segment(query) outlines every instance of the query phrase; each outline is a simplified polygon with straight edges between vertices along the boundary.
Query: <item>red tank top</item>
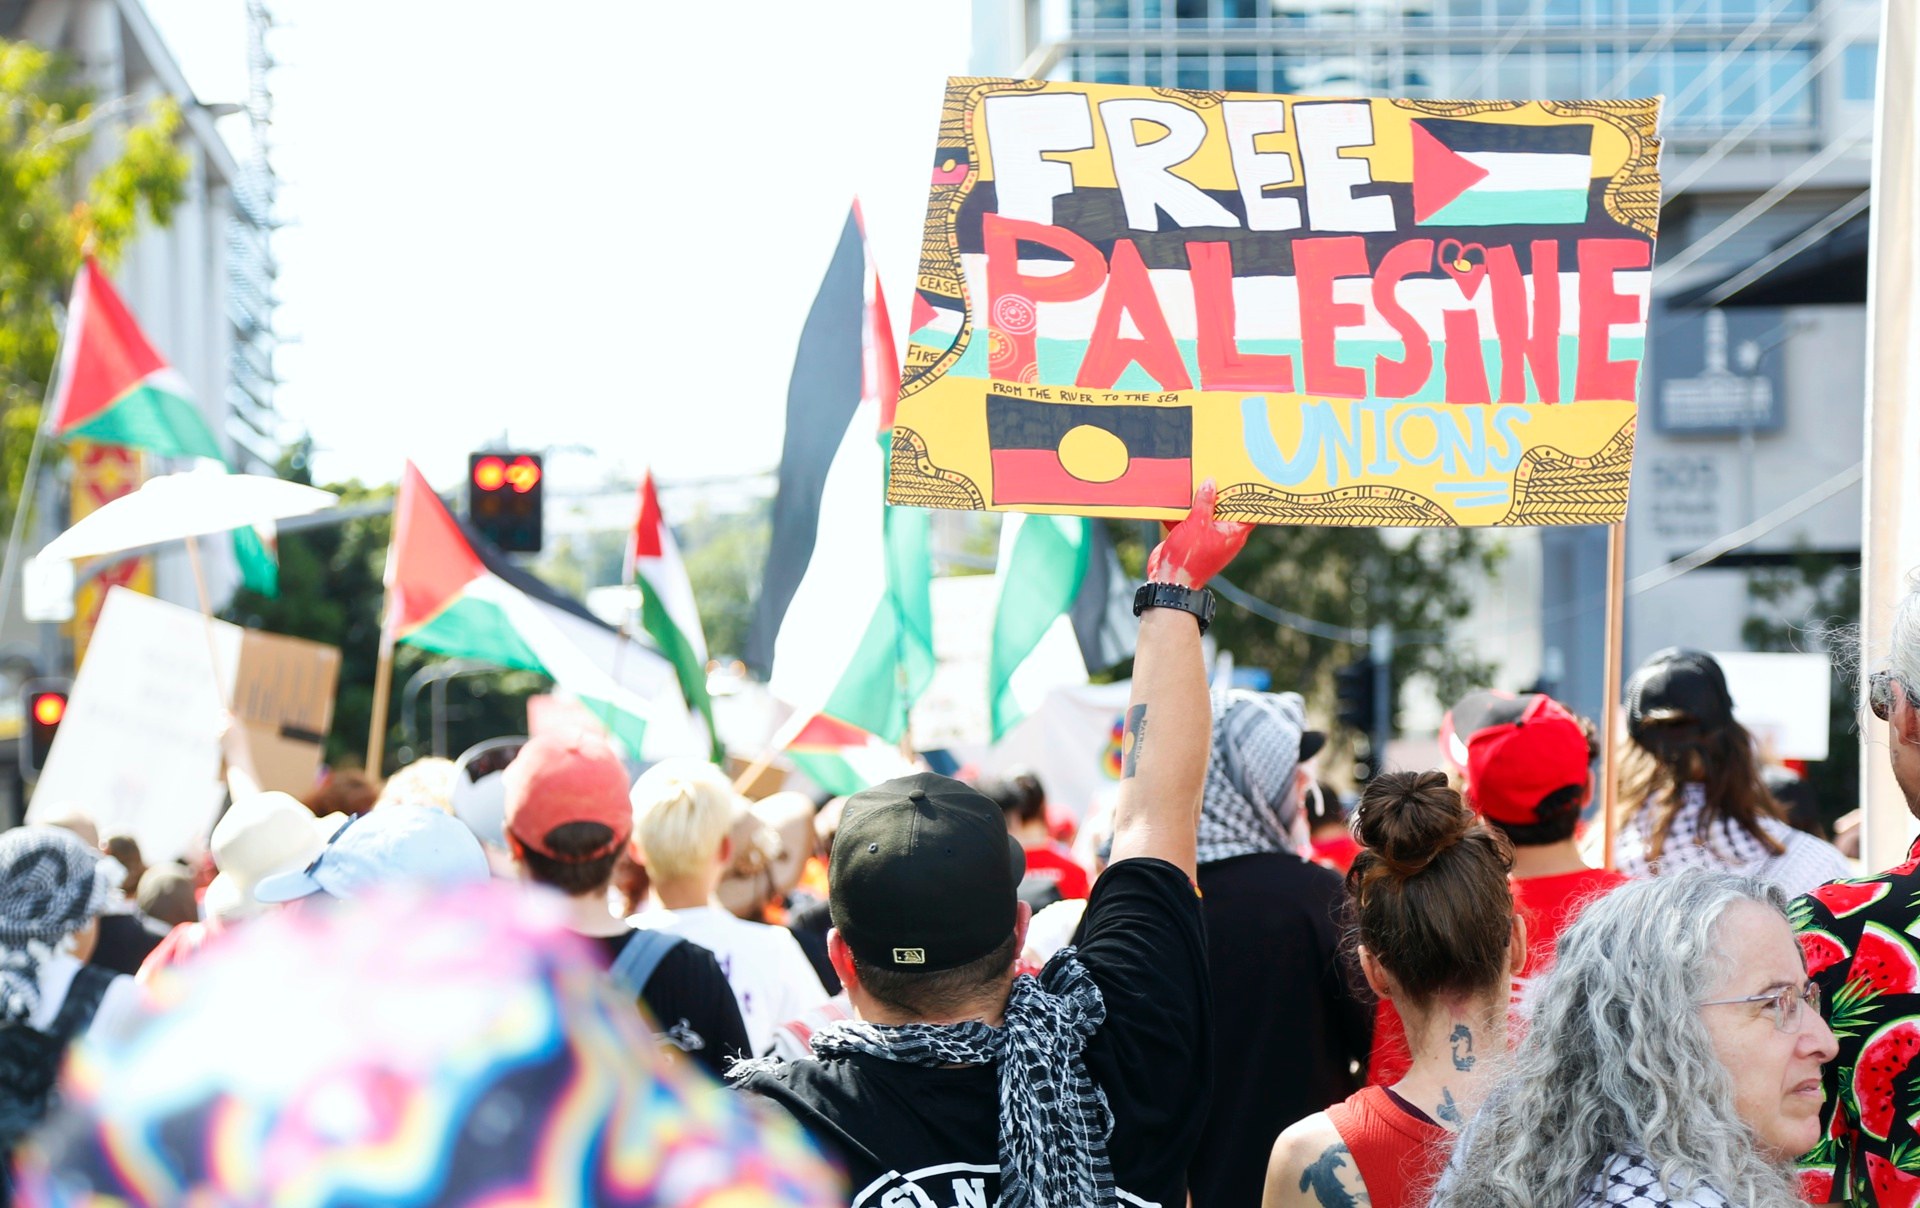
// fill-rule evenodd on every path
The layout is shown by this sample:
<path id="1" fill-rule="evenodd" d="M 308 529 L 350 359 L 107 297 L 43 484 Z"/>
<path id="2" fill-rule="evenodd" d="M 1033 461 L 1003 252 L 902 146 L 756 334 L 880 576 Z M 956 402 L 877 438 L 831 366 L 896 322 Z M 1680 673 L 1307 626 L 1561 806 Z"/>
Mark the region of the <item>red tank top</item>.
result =
<path id="1" fill-rule="evenodd" d="M 1434 1123 L 1414 1117 L 1395 1103 L 1382 1087 L 1368 1086 L 1342 1102 L 1331 1106 L 1325 1111 L 1349 1151 L 1374 1208 L 1420 1208 L 1426 1201 L 1450 1154 L 1452 1134 Z"/>

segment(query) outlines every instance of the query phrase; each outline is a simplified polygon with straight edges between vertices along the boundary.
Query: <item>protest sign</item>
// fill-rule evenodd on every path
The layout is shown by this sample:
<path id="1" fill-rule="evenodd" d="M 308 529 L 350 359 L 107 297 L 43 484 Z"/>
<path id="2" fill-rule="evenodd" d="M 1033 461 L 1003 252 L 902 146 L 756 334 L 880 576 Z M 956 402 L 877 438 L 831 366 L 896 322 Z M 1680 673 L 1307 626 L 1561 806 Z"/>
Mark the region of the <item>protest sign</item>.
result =
<path id="1" fill-rule="evenodd" d="M 1657 102 L 1467 102 L 1279 97 L 1034 81 L 951 79 L 946 93 L 893 437 L 889 498 L 894 504 L 1173 519 L 1184 513 L 1200 480 L 1217 480 L 1220 516 L 1257 522 L 1345 525 L 1519 525 L 1617 522 L 1626 506 L 1653 247 L 1659 212 Z"/>
<path id="2" fill-rule="evenodd" d="M 223 791 L 220 781 L 220 728 L 229 714 L 243 730 L 252 772 L 262 787 L 300 794 L 312 788 L 331 714 L 340 658 L 338 649 L 311 642 L 248 630 L 121 587 L 109 591 L 93 635 L 91 653 L 77 673 L 68 708 L 32 797 L 28 819 L 42 820 L 78 810 L 94 818 L 102 834 L 130 833 L 149 860 L 164 860 L 203 849 Z"/>

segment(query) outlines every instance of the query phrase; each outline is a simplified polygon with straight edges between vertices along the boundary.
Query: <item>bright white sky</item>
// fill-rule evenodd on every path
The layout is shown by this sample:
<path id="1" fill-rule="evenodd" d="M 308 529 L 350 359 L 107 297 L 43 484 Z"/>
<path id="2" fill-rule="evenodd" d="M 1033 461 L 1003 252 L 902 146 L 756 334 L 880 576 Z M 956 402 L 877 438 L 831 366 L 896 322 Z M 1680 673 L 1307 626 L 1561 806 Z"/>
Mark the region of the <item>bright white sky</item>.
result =
<path id="1" fill-rule="evenodd" d="M 771 468 L 778 463 L 788 377 L 798 333 L 852 197 L 859 193 L 897 328 L 904 327 L 944 78 L 966 70 L 967 0 L 700 0 L 551 0 L 535 5 L 417 0 L 272 0 L 282 28 L 273 35 L 274 161 L 283 181 L 279 327 L 297 341 L 280 352 L 280 412 L 316 436 L 319 476 L 391 481 L 408 455 L 442 488 L 462 478 L 468 449 L 504 433 L 521 446 L 588 445 L 610 469 L 652 466 L 667 481 Z M 146 0 L 204 102 L 245 99 L 244 28 L 240 0 Z"/>

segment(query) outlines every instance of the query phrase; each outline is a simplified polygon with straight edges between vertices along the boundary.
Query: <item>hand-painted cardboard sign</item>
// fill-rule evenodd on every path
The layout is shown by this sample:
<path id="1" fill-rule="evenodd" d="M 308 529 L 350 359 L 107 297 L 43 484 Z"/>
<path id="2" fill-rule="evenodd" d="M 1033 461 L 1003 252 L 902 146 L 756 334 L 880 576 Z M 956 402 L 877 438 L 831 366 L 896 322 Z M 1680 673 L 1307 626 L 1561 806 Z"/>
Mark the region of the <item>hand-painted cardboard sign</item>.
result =
<path id="1" fill-rule="evenodd" d="M 889 500 L 922 506 L 1169 518 L 1183 514 L 1202 479 L 1217 480 L 1220 516 L 1251 521 L 1343 525 L 1609 524 L 1625 514 L 1659 197 L 1657 102 L 1457 102 L 1313 99 L 994 79 L 951 79 L 948 84 L 893 439 Z"/>

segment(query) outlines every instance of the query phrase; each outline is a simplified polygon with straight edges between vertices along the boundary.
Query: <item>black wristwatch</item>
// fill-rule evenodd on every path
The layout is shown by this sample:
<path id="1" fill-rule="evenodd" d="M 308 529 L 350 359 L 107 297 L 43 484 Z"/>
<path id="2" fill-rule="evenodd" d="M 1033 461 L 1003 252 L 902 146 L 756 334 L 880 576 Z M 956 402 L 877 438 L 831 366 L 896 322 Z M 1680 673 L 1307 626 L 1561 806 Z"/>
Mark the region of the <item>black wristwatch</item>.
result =
<path id="1" fill-rule="evenodd" d="M 1204 634 L 1209 627 L 1215 613 L 1215 600 L 1210 590 L 1157 582 L 1147 582 L 1138 589 L 1134 599 L 1133 612 L 1136 617 L 1149 608 L 1172 608 L 1189 612 L 1198 620 L 1200 633 Z"/>

